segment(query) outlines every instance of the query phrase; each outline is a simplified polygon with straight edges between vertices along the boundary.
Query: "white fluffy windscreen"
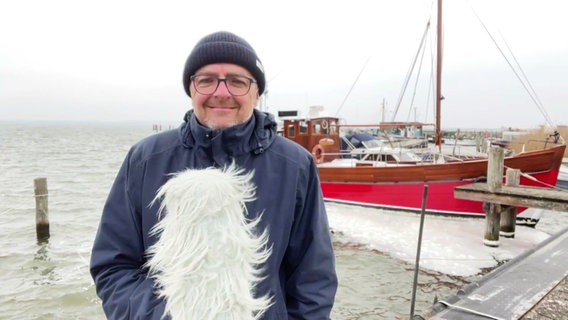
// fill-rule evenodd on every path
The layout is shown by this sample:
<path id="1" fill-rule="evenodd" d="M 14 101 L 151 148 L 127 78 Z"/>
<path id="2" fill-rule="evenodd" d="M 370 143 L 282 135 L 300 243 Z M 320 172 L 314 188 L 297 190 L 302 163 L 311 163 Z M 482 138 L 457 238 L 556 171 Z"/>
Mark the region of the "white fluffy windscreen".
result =
<path id="1" fill-rule="evenodd" d="M 198 170 L 189 169 L 176 174 L 161 187 L 154 201 L 161 201 L 159 210 L 161 219 L 151 231 L 160 238 L 147 252 L 149 258 L 145 266 L 149 268 L 149 275 L 155 280 L 157 293 L 166 303 L 165 315 L 169 315 L 173 319 L 218 319 L 239 320 L 259 319 L 272 303 L 272 296 L 255 297 L 255 286 L 263 277 L 263 271 L 260 267 L 269 257 L 271 250 L 268 246 L 268 235 L 267 230 L 260 231 L 256 229 L 261 217 L 251 220 L 247 219 L 245 203 L 255 199 L 255 187 L 251 181 L 253 172 L 246 173 L 233 165 L 223 169 L 209 168 Z"/>

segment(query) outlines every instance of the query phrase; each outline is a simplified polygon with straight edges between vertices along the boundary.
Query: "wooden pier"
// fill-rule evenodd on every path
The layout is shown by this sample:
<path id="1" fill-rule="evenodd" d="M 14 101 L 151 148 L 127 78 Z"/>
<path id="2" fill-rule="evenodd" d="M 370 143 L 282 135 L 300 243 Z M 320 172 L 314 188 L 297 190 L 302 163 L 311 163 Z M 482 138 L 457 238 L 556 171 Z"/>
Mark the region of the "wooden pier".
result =
<path id="1" fill-rule="evenodd" d="M 508 169 L 506 173 L 506 182 L 503 186 L 503 164 L 504 154 L 502 148 L 491 148 L 489 153 L 487 183 L 477 183 L 456 187 L 453 192 L 455 198 L 484 202 L 484 209 L 486 213 L 486 229 L 484 243 L 488 246 L 499 247 L 499 235 L 514 237 L 517 207 L 529 207 L 568 212 L 568 192 L 546 188 L 521 186 L 519 184 L 520 171 L 513 169 Z"/>
<path id="2" fill-rule="evenodd" d="M 504 205 L 539 208 L 558 211 L 564 211 L 568 212 L 568 192 L 538 187 L 514 186 L 503 186 L 498 190 L 491 192 L 486 183 L 473 183 L 475 184 L 466 185 L 455 188 L 454 195 L 456 198 L 480 201 Z"/>

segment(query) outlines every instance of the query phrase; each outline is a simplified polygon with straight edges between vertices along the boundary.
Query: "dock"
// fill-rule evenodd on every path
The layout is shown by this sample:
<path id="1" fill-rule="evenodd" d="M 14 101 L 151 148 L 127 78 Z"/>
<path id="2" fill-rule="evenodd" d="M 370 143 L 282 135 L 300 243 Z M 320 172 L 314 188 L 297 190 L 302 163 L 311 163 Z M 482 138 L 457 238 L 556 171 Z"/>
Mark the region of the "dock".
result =
<path id="1" fill-rule="evenodd" d="M 538 245 L 494 270 L 479 280 L 463 288 L 453 295 L 437 302 L 428 310 L 421 315 L 412 317 L 411 320 L 482 320 L 493 319 L 498 320 L 513 319 L 530 320 L 543 319 L 568 320 L 568 226 Z M 504 167 L 497 161 L 503 157 L 496 153 L 495 162 L 490 159 L 488 171 L 488 183 L 477 183 L 457 187 L 454 191 L 454 196 L 458 198 L 484 202 L 486 210 L 487 231 L 484 239 L 499 239 L 499 223 L 503 232 L 503 214 L 509 214 L 507 208 L 532 207 L 560 211 L 568 211 L 568 192 L 559 190 L 519 186 L 516 181 L 502 185 L 501 173 Z M 507 178 L 512 177 L 517 176 L 516 172 L 507 172 Z"/>
<path id="2" fill-rule="evenodd" d="M 501 266 L 479 280 L 459 290 L 456 295 L 451 296 L 437 302 L 423 315 L 412 318 L 414 320 L 465 320 L 512 319 L 532 320 L 541 319 L 553 319 L 557 320 L 568 319 L 568 227 L 532 249 Z"/>
<path id="3" fill-rule="evenodd" d="M 484 183 L 475 183 L 454 188 L 454 197 L 457 198 L 495 203 L 503 205 L 526 207 L 532 207 L 558 211 L 568 211 L 568 192 L 537 187 L 515 186 L 503 186 L 494 191 L 490 191 L 489 187 Z"/>

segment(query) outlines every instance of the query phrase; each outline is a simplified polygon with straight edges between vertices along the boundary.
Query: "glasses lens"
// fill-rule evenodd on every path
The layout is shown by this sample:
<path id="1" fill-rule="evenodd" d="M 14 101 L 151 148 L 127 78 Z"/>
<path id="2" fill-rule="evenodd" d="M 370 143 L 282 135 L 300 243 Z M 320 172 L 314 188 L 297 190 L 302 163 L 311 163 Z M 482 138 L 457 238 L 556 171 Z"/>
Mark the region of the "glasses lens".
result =
<path id="1" fill-rule="evenodd" d="M 194 84 L 195 88 L 199 93 L 204 94 L 212 94 L 216 89 L 218 85 L 218 80 L 216 77 L 203 75 L 205 76 L 195 76 L 193 79 Z"/>
<path id="2" fill-rule="evenodd" d="M 249 90 L 250 86 L 251 83 L 249 79 L 245 77 L 235 76 L 230 76 L 232 77 L 227 77 L 225 83 L 226 83 L 230 93 L 233 95 L 242 95 L 246 94 Z"/>
<path id="3" fill-rule="evenodd" d="M 241 96 L 246 94 L 249 92 L 252 80 L 246 77 L 242 76 L 229 76 L 224 79 L 221 79 L 214 76 L 206 75 L 199 75 L 193 77 L 193 81 L 196 91 L 202 94 L 209 95 L 214 93 L 217 89 L 220 81 L 224 82 L 230 94 L 234 96 Z"/>

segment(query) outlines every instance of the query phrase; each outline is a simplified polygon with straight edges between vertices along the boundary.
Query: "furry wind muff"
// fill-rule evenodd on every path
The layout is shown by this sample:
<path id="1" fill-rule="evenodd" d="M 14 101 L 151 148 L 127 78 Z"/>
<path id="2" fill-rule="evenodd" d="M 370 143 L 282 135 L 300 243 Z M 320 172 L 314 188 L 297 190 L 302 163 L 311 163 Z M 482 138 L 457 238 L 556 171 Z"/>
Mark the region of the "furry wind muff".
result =
<path id="1" fill-rule="evenodd" d="M 251 181 L 253 172 L 246 174 L 234 164 L 223 169 L 209 168 L 198 170 L 188 169 L 177 174 L 160 188 L 154 201 L 161 201 L 159 213 L 162 218 L 151 231 L 160 238 L 147 252 L 149 259 L 146 264 L 149 269 L 149 275 L 155 279 L 157 294 L 166 301 L 164 316 L 168 315 L 173 319 L 193 319 L 206 320 L 211 319 L 242 320 L 259 319 L 272 303 L 272 298 L 268 296 L 255 297 L 255 286 L 263 277 L 260 267 L 270 255 L 271 251 L 267 244 L 268 240 L 267 230 L 259 231 L 257 227 L 260 217 L 256 219 L 247 219 L 246 202 L 254 200 L 255 194 L 255 187 Z"/>

